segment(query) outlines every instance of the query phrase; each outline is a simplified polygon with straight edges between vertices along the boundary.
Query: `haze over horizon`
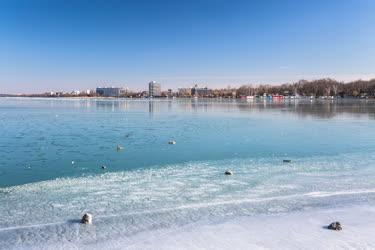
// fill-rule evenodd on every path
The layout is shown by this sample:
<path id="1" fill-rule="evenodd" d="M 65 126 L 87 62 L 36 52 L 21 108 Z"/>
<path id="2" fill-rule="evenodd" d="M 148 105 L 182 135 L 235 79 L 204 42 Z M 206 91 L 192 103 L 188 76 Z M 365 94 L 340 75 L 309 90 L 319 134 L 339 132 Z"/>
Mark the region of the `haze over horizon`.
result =
<path id="1" fill-rule="evenodd" d="M 298 1 L 294 0 L 242 1 L 167 1 L 26 1 L 17 0 L 0 2 L 0 93 L 33 93 L 55 90 L 91 89 L 101 85 L 125 86 L 135 90 L 146 89 L 149 81 L 154 80 L 162 83 L 162 89 L 190 86 L 196 83 L 213 87 L 238 86 L 242 84 L 280 83 L 329 77 L 342 81 L 375 78 L 375 30 L 375 1 L 367 0 Z"/>

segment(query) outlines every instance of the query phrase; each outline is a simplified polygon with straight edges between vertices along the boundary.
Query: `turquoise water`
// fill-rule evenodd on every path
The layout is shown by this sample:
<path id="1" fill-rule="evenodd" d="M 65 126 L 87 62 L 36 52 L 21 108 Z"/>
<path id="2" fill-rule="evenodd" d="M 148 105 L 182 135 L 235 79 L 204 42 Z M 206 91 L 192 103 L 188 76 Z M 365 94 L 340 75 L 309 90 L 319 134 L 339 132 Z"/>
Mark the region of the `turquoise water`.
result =
<path id="1" fill-rule="evenodd" d="M 357 203 L 372 203 L 375 199 L 375 102 L 355 100 L 338 101 L 298 100 L 271 102 L 262 100 L 250 102 L 235 100 L 153 100 L 0 98 L 0 248 L 27 248 L 53 244 L 57 240 L 67 246 L 85 245 L 122 236 L 130 240 L 132 236 L 142 232 L 181 226 L 199 221 L 216 221 L 228 216 L 251 216 L 259 214 L 281 213 L 318 207 L 326 207 Z M 76 222 L 86 210 L 95 214 L 95 228 L 86 229 Z M 229 168 L 235 172 L 234 176 L 226 176 L 222 173 Z M 282 163 L 283 159 L 292 159 L 290 164 Z M 174 146 L 167 143 L 171 140 L 177 141 Z M 117 145 L 123 146 L 124 150 L 117 151 Z M 107 166 L 106 170 L 101 169 L 102 164 Z"/>
<path id="2" fill-rule="evenodd" d="M 118 100 L 75 100 L 53 99 L 0 99 L 0 186 L 9 186 L 63 177 L 102 173 L 101 166 L 106 165 L 108 171 L 124 171 L 182 163 L 192 161 L 206 161 L 247 158 L 308 157 L 358 152 L 375 152 L 375 131 L 374 126 L 375 108 L 373 103 L 346 103 L 342 104 L 330 103 L 272 103 L 268 102 L 250 103 L 235 101 L 189 100 L 176 101 Z M 177 145 L 169 145 L 168 140 L 176 140 Z M 116 151 L 117 144 L 123 146 L 124 150 Z"/>

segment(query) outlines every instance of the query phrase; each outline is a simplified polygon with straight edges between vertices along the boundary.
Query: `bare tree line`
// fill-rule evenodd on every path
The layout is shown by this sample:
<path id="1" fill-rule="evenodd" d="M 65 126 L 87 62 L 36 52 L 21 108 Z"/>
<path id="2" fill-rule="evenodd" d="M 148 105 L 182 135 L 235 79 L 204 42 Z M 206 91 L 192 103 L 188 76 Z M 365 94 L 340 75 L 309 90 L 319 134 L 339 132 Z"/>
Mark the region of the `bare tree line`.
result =
<path id="1" fill-rule="evenodd" d="M 321 79 L 309 81 L 305 80 L 301 80 L 297 82 L 289 84 L 276 85 L 244 85 L 240 87 L 236 90 L 237 96 L 250 95 L 276 94 L 285 95 L 290 95 L 313 96 L 317 97 L 320 96 L 339 96 L 343 97 L 347 96 L 354 97 L 363 97 L 367 96 L 370 97 L 375 97 L 375 78 L 367 81 L 363 80 L 359 80 L 345 83 L 343 82 L 339 82 L 333 79 L 325 78 Z"/>

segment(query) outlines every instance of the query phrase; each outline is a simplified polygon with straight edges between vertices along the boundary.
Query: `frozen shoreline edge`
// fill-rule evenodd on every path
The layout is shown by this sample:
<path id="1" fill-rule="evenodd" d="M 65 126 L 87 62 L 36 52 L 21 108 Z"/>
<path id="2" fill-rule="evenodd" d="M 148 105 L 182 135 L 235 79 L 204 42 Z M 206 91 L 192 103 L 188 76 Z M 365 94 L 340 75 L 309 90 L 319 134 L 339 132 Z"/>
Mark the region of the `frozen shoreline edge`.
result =
<path id="1" fill-rule="evenodd" d="M 242 216 L 228 219 L 218 222 L 201 221 L 179 227 L 175 226 L 171 228 L 146 231 L 130 236 L 122 236 L 105 240 L 96 240 L 89 242 L 67 242 L 61 243 L 57 237 L 57 244 L 49 245 L 40 244 L 14 247 L 14 249 L 99 249 L 344 249 L 375 249 L 375 241 L 373 234 L 375 227 L 375 206 L 368 204 L 343 207 L 310 209 L 300 211 L 280 214 L 268 215 Z M 342 231 L 327 230 L 326 226 L 333 221 L 340 221 L 344 227 Z"/>
<path id="2" fill-rule="evenodd" d="M 375 241 L 372 234 L 375 229 L 375 207 L 370 205 L 358 205 L 339 208 L 313 209 L 304 211 L 273 215 L 245 216 L 231 219 L 218 223 L 210 223 L 200 222 L 178 228 L 146 232 L 139 234 L 124 242 L 120 240 L 95 245 L 94 248 L 137 249 L 248 249 L 334 249 L 350 248 L 375 249 Z M 343 231 L 328 230 L 326 226 L 333 221 L 340 221 L 343 225 Z"/>

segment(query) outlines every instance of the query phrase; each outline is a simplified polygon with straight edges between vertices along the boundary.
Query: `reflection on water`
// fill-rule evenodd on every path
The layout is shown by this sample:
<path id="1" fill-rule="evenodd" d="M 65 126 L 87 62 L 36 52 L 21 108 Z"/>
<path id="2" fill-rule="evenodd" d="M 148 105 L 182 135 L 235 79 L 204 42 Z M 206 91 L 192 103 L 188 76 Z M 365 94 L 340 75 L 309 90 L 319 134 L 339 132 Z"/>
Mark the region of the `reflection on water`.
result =
<path id="1" fill-rule="evenodd" d="M 332 118 L 336 116 L 345 114 L 346 115 L 356 116 L 367 115 L 371 118 L 374 118 L 375 110 L 375 101 L 347 100 L 312 100 L 314 101 L 306 100 L 293 100 L 295 101 L 267 102 L 269 101 L 255 102 L 249 103 L 248 105 L 244 105 L 238 104 L 238 108 L 243 111 L 255 110 L 259 111 L 270 110 L 279 110 L 283 112 L 290 112 L 302 117 L 310 116 L 318 118 Z"/>
<path id="2" fill-rule="evenodd" d="M 98 110 L 118 112 L 116 111 L 131 111 L 148 112 L 151 118 L 155 114 L 167 112 L 179 112 L 202 113 L 214 112 L 229 113 L 247 113 L 267 111 L 286 112 L 302 117 L 306 117 L 311 116 L 317 118 L 327 119 L 342 115 L 359 116 L 368 115 L 369 118 L 375 119 L 375 101 L 369 100 L 288 100 L 282 101 L 256 100 L 252 101 L 232 100 L 204 99 L 172 99 L 132 100 L 86 100 L 80 100 L 86 104 L 81 106 L 91 109 L 93 102 Z M 148 110 L 144 109 L 148 106 Z"/>
<path id="3" fill-rule="evenodd" d="M 234 99 L 192 99 L 188 98 L 184 99 L 106 99 L 75 99 L 61 98 L 57 99 L 51 98 L 36 98 L 32 99 L 26 98 L 0 98 L 0 109 L 8 108 L 17 105 L 17 107 L 25 105 L 30 108 L 35 107 L 49 107 L 55 109 L 66 108 L 83 109 L 95 111 L 110 112 L 148 112 L 151 119 L 154 114 L 170 112 L 209 113 L 213 112 L 228 113 L 248 113 L 268 111 L 275 112 L 285 112 L 296 115 L 300 117 L 311 117 L 327 119 L 342 115 L 349 115 L 353 117 L 367 115 L 370 119 L 375 119 L 375 100 L 346 99 L 328 100 L 315 100 L 305 99 L 283 100 L 274 100 L 258 99 L 249 101 Z"/>

